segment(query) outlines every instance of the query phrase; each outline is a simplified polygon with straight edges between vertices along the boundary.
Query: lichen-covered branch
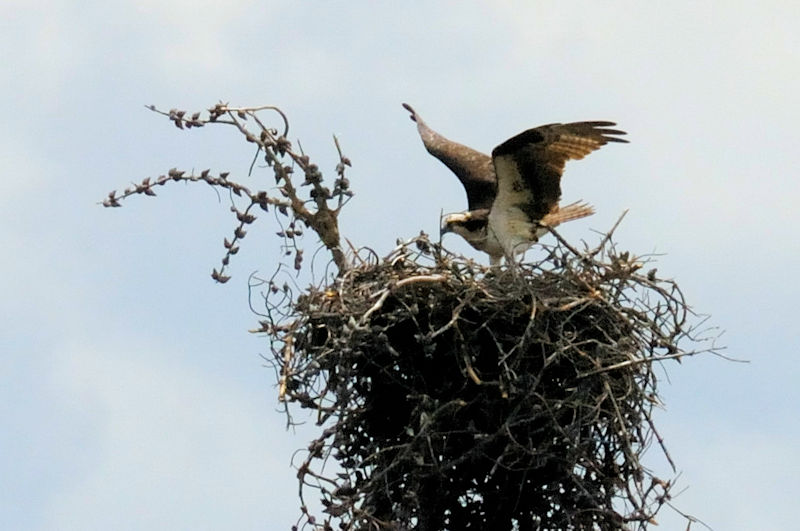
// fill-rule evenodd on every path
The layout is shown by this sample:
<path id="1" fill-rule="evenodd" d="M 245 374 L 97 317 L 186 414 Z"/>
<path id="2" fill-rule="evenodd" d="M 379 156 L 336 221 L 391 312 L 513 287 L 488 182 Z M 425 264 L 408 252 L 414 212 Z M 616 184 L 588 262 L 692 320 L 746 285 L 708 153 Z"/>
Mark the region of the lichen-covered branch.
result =
<path id="1" fill-rule="evenodd" d="M 298 222 L 315 232 L 329 252 L 341 275 L 348 267 L 346 256 L 342 249 L 337 216 L 352 194 L 344 169 L 350 165 L 349 159 L 343 155 L 338 140 L 334 142 L 339 156 L 333 189 L 327 187 L 318 166 L 306 155 L 294 149 L 288 138 L 289 124 L 287 117 L 279 108 L 272 106 L 248 107 L 233 107 L 219 102 L 205 113 L 197 112 L 190 114 L 180 110 L 160 111 L 154 105 L 147 108 L 169 118 L 178 129 L 187 130 L 212 125 L 228 125 L 234 127 L 248 143 L 254 144 L 268 166 L 273 169 L 275 185 L 253 190 L 232 179 L 229 172 L 214 174 L 208 169 L 198 173 L 188 172 L 174 168 L 154 179 L 149 177 L 123 190 L 110 192 L 102 204 L 107 207 L 120 207 L 122 200 L 137 194 L 156 196 L 155 188 L 175 181 L 204 182 L 213 188 L 228 190 L 231 194 L 244 200 L 244 207 L 230 206 L 238 222 L 231 238 L 224 240 L 225 253 L 221 268 L 212 270 L 212 278 L 219 282 L 226 282 L 229 278 L 224 272 L 231 258 L 238 252 L 241 240 L 247 235 L 246 227 L 256 221 L 255 211 L 268 211 L 270 206 L 289 219 L 288 226 L 277 232 L 286 247 L 295 254 L 294 267 L 300 269 L 303 257 L 302 249 L 297 245 L 297 239 L 304 233 Z M 280 130 L 266 125 L 261 116 L 261 112 L 274 112 L 283 124 Z M 293 178 L 298 171 L 302 173 L 303 181 L 297 184 Z"/>

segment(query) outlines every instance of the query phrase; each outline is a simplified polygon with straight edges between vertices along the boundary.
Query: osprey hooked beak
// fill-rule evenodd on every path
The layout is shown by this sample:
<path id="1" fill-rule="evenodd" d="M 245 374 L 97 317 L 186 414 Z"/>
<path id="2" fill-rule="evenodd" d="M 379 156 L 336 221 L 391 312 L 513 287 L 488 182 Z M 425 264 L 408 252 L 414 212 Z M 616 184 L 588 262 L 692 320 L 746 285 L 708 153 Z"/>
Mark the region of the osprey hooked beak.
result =
<path id="1" fill-rule="evenodd" d="M 461 213 L 457 213 L 444 215 L 441 219 L 440 226 L 440 237 L 449 232 L 453 232 L 455 226 L 463 226 L 464 224 L 472 219 L 470 212 L 463 212 Z"/>

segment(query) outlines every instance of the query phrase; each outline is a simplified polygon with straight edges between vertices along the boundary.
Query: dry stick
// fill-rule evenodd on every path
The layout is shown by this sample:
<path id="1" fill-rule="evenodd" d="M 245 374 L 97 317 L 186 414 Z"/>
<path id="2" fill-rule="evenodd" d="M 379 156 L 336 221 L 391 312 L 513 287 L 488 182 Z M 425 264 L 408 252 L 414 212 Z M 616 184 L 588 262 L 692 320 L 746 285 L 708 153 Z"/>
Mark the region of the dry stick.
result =
<path id="1" fill-rule="evenodd" d="M 463 355 L 463 359 L 465 363 L 466 370 L 471 379 L 478 385 L 482 385 L 483 383 L 482 381 L 475 372 L 471 364 L 471 362 L 466 352 Z"/>
<path id="2" fill-rule="evenodd" d="M 554 235 L 559 242 L 563 245 L 577 257 L 581 258 L 586 259 L 586 257 L 565 240 L 555 229 L 555 228 L 548 225 L 543 225 L 550 233 Z"/>
<path id="3" fill-rule="evenodd" d="M 358 260 L 361 267 L 365 267 L 367 265 L 365 261 L 361 258 L 358 251 L 353 244 L 348 238 L 344 238 L 347 243 L 350 249 L 353 254 L 353 258 L 354 260 Z"/>
<path id="4" fill-rule="evenodd" d="M 691 525 L 693 523 L 698 523 L 710 531 L 713 531 L 712 528 L 702 521 L 695 517 L 679 510 L 674 505 L 667 501 L 666 504 L 668 506 L 679 514 L 683 517 L 687 519 L 688 523 L 685 531 L 690 531 Z"/>
<path id="5" fill-rule="evenodd" d="M 625 209 L 610 230 L 606 233 L 601 241 L 596 248 L 588 253 L 592 258 L 601 250 L 602 250 L 611 239 L 614 233 L 628 212 L 630 210 Z"/>
<path id="6" fill-rule="evenodd" d="M 422 275 L 420 276 L 410 277 L 400 280 L 393 286 L 383 290 L 379 299 L 373 306 L 364 313 L 360 320 L 361 324 L 364 324 L 373 313 L 380 310 L 389 295 L 399 288 L 411 284 L 429 282 L 442 282 L 448 278 L 444 275 Z"/>
<path id="7" fill-rule="evenodd" d="M 430 334 L 430 340 L 440 335 L 454 326 L 458 320 L 463 309 L 470 301 L 464 299 L 457 307 L 453 312 L 450 320 L 444 325 Z"/>
<path id="8" fill-rule="evenodd" d="M 606 372 L 629 366 L 644 364 L 650 364 L 655 361 L 660 361 L 672 359 L 676 359 L 684 357 L 690 356 L 694 353 L 679 352 L 679 353 L 661 356 L 655 356 L 626 361 L 603 367 L 587 372 L 582 373 L 578 376 L 582 378 L 605 372 Z M 699 353 L 698 351 L 693 354 Z"/>
<path id="9" fill-rule="evenodd" d="M 642 412 L 647 420 L 649 428 L 651 429 L 657 440 L 657 441 L 670 465 L 672 468 L 673 472 L 676 472 L 677 470 L 676 466 L 669 453 L 665 445 L 665 442 L 656 429 L 651 416 L 649 412 L 646 408 L 642 408 Z"/>
<path id="10" fill-rule="evenodd" d="M 290 371 L 290 364 L 294 354 L 293 339 L 293 335 L 288 335 L 284 341 L 284 356 L 283 360 L 284 364 L 282 373 L 279 382 L 279 401 L 284 402 L 287 386 L 287 381 Z"/>

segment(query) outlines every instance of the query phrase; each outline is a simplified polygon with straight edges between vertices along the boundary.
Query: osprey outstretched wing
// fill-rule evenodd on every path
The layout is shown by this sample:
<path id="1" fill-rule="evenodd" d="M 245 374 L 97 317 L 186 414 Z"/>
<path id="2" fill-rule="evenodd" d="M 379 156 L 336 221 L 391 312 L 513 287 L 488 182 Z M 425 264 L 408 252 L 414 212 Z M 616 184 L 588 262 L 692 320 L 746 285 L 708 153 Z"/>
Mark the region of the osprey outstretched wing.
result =
<path id="1" fill-rule="evenodd" d="M 567 221 L 591 215 L 595 210 L 581 201 L 560 208 L 561 189 L 560 182 L 567 160 L 580 159 L 609 142 L 628 142 L 618 136 L 627 133 L 613 129 L 614 122 L 599 121 L 550 124 L 527 130 L 502 143 L 493 150 L 491 157 L 466 146 L 452 141 L 430 129 L 410 105 L 403 104 L 417 124 L 418 131 L 428 152 L 440 160 L 459 178 L 467 193 L 468 211 L 448 215 L 443 219 L 442 232 L 454 232 L 462 236 L 474 247 L 489 254 L 491 263 L 496 265 L 504 257 L 510 258 L 526 250 L 551 227 Z"/>
<path id="2" fill-rule="evenodd" d="M 496 181 L 492 157 L 461 144 L 450 140 L 431 129 L 427 125 L 411 106 L 404 103 L 403 107 L 410 112 L 410 119 L 416 123 L 419 134 L 427 151 L 442 162 L 458 177 L 465 189 L 467 196 L 469 210 L 490 209 L 495 196 Z"/>
<path id="3" fill-rule="evenodd" d="M 504 254 L 496 239 L 487 237 L 488 216 L 496 195 L 496 179 L 494 165 L 490 156 L 459 143 L 450 140 L 430 128 L 409 104 L 403 104 L 403 107 L 411 113 L 411 119 L 416 123 L 419 134 L 427 151 L 442 162 L 458 177 L 466 192 L 468 204 L 468 211 L 458 214 L 451 214 L 445 217 L 441 228 L 442 232 L 454 232 L 460 235 L 475 248 L 492 256 Z"/>
<path id="4" fill-rule="evenodd" d="M 616 123 L 603 121 L 545 125 L 524 131 L 499 145 L 491 152 L 497 179 L 496 193 L 488 219 L 489 237 L 496 238 L 505 256 L 510 257 L 525 250 L 547 231 L 547 226 L 554 227 L 563 222 L 591 215 L 594 211 L 591 206 L 579 202 L 563 207 L 558 207 L 561 196 L 561 178 L 567 161 L 581 159 L 609 142 L 628 143 L 617 135 L 625 135 L 623 131 L 611 129 Z"/>

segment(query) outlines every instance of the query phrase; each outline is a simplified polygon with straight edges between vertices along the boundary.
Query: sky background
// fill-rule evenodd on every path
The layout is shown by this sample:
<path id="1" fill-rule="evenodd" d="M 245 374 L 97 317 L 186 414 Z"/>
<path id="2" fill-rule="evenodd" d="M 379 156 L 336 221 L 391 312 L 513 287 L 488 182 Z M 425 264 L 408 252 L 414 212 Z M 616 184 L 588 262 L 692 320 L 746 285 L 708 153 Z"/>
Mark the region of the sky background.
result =
<path id="1" fill-rule="evenodd" d="M 208 276 L 223 254 L 222 241 L 234 229 L 227 202 L 203 185 L 161 188 L 157 199 L 137 197 L 112 211 L 97 205 L 109 191 L 173 168 L 226 170 L 247 184 L 266 186 L 269 173 L 246 174 L 254 152 L 231 130 L 220 127 L 182 132 L 143 105 L 202 111 L 221 99 L 235 105 L 279 105 L 291 119 L 291 134 L 330 177 L 337 161 L 333 133 L 354 165 L 348 175 L 357 194 L 341 218 L 342 232 L 353 241 L 386 254 L 398 238 L 438 230 L 439 213 L 464 209 L 463 190 L 446 168 L 426 154 L 401 102 L 409 102 L 437 131 L 483 151 L 526 128 L 555 121 L 612 120 L 629 133 L 630 145 L 613 145 L 567 168 L 564 201 L 587 200 L 598 214 L 563 227 L 566 238 L 591 242 L 629 208 L 615 239 L 634 254 L 658 253 L 659 274 L 678 280 L 695 311 L 711 315 L 710 324 L 725 330 L 726 355 L 751 361 L 743 365 L 707 355 L 667 365 L 661 390 L 666 406 L 655 419 L 681 474 L 674 504 L 718 530 L 796 530 L 800 437 L 797 302 L 800 142 L 800 11 L 793 1 L 553 2 L 309 2 L 166 0 L 108 1 L 6 0 L 0 4 L 0 100 L 5 106 L 0 133 L 0 283 L 0 528 L 9 530 L 288 529 L 298 515 L 293 451 L 306 445 L 312 430 L 287 431 L 276 398 L 275 378 L 260 356 L 269 353 L 267 341 L 246 332 L 257 325 L 246 298 L 249 273 L 270 274 L 280 259 L 269 216 L 250 232 L 229 271 L 234 277 L 224 287 Z M 666 508 L 659 516 L 660 529 L 685 529 L 680 516 Z M 651 466 L 660 477 L 670 473 L 654 448 Z M 475 256 L 455 235 L 445 241 L 451 249 Z"/>

